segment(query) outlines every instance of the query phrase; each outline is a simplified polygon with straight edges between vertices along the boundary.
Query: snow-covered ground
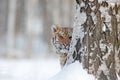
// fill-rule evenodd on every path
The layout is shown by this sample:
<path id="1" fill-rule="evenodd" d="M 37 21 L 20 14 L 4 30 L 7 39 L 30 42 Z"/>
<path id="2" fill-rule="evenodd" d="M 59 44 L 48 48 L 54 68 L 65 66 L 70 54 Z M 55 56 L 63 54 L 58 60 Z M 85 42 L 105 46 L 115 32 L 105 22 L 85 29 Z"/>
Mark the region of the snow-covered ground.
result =
<path id="1" fill-rule="evenodd" d="M 78 62 L 76 62 L 65 67 L 61 70 L 60 66 L 59 61 L 58 59 L 44 58 L 46 59 L 28 59 L 16 60 L 0 59 L 0 80 L 95 80 L 93 76 L 92 75 L 88 75 L 86 71 L 82 69 L 82 67 L 80 63 Z"/>
<path id="2" fill-rule="evenodd" d="M 60 67 L 58 59 L 33 59 L 27 60 L 29 59 L 19 60 L 8 60 L 0 59 L 0 80 L 46 80 L 50 78 L 56 74 L 60 71 Z"/>
<path id="3" fill-rule="evenodd" d="M 76 62 L 69 65 L 70 66 L 65 66 L 59 73 L 50 79 L 51 80 L 95 80 L 94 76 L 88 74 L 87 71 L 85 71 L 82 67 L 82 65 L 78 62 Z"/>
<path id="4" fill-rule="evenodd" d="M 61 71 L 59 60 L 54 58 L 53 59 L 51 58 L 46 58 L 44 59 L 28 59 L 16 60 L 0 59 L 0 80 L 94 80 L 96 79 L 92 76 L 94 75 L 90 75 L 86 72 L 87 71 L 83 69 L 82 65 L 78 62 L 76 60 L 76 62 L 64 67 Z M 120 80 L 119 76 L 118 79 L 119 80 Z"/>

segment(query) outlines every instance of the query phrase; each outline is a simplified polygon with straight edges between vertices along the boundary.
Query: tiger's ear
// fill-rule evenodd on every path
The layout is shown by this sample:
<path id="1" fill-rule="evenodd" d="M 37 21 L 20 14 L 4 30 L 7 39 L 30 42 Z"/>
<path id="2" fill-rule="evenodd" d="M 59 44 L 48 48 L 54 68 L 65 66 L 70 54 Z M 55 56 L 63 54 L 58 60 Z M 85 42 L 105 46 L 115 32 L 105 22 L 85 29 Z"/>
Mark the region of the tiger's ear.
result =
<path id="1" fill-rule="evenodd" d="M 56 32 L 59 27 L 58 25 L 52 25 L 51 30 L 54 32 Z"/>

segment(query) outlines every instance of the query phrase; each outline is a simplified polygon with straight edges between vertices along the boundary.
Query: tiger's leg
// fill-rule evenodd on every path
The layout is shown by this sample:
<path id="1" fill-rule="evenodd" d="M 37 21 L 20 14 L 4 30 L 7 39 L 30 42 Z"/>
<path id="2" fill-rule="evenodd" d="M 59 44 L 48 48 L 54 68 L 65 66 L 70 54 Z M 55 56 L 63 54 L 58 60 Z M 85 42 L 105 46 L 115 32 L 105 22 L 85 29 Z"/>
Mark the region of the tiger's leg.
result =
<path id="1" fill-rule="evenodd" d="M 65 53 L 61 53 L 60 56 L 60 63 L 62 69 L 66 63 L 67 58 L 67 54 Z"/>

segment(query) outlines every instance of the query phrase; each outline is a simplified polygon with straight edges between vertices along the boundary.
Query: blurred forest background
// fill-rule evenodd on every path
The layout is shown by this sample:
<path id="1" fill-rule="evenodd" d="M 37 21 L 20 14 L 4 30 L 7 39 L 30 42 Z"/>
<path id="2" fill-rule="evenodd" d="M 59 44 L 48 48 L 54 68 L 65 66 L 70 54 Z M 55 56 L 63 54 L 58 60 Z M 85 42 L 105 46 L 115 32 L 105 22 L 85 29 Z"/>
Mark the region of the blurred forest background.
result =
<path id="1" fill-rule="evenodd" d="M 62 26 L 71 26 L 73 21 L 73 0 L 0 0 L 0 58 L 27 58 L 40 57 L 46 55 L 51 55 L 52 51 L 51 44 L 50 39 L 51 41 L 51 25 L 55 24 L 59 24 Z"/>

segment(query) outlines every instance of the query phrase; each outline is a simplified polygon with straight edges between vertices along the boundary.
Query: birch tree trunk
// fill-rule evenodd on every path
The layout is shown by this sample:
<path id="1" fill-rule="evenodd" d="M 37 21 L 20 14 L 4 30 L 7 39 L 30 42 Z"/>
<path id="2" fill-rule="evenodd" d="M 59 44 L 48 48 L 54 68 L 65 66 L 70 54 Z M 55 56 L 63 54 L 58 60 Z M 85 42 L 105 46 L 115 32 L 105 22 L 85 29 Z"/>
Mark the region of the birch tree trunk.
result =
<path id="1" fill-rule="evenodd" d="M 84 69 L 85 68 L 89 74 L 93 74 L 96 78 L 98 80 L 118 80 L 118 77 L 120 77 L 120 5 L 119 1 L 113 1 L 116 3 L 112 3 L 108 0 L 76 0 L 76 7 L 75 18 L 74 27 L 71 44 L 68 56 L 67 64 L 74 62 L 75 60 L 79 60 L 83 65 Z"/>
<path id="2" fill-rule="evenodd" d="M 16 1 L 18 0 L 13 0 L 9 1 L 9 10 L 8 21 L 8 25 L 6 26 L 8 26 L 7 30 L 8 28 L 7 35 L 7 41 L 8 39 L 7 43 L 8 51 L 8 56 L 11 57 L 15 57 L 14 50 L 14 41 L 15 33 L 14 35 L 15 30 L 14 32 L 15 26 L 15 22 L 16 8 Z"/>
<path id="3" fill-rule="evenodd" d="M 41 21 L 40 23 L 41 19 L 39 19 L 39 13 L 38 9 L 39 5 L 39 0 L 27 0 L 25 1 L 26 5 L 26 17 L 27 15 L 26 20 L 26 27 L 27 25 L 26 30 L 27 41 L 26 52 L 26 57 L 30 58 L 31 57 L 33 56 L 32 52 L 33 54 L 33 41 L 35 40 L 32 40 L 39 36 L 41 29 L 40 30 L 41 26 Z"/>
<path id="4" fill-rule="evenodd" d="M 7 54 L 6 55 L 7 51 L 6 49 L 8 48 L 6 48 L 7 44 L 6 38 L 8 37 L 6 37 L 7 31 L 7 27 L 8 13 L 8 5 L 9 3 L 8 2 L 10 1 L 6 0 L 0 0 L 0 57 L 5 57 Z"/>

